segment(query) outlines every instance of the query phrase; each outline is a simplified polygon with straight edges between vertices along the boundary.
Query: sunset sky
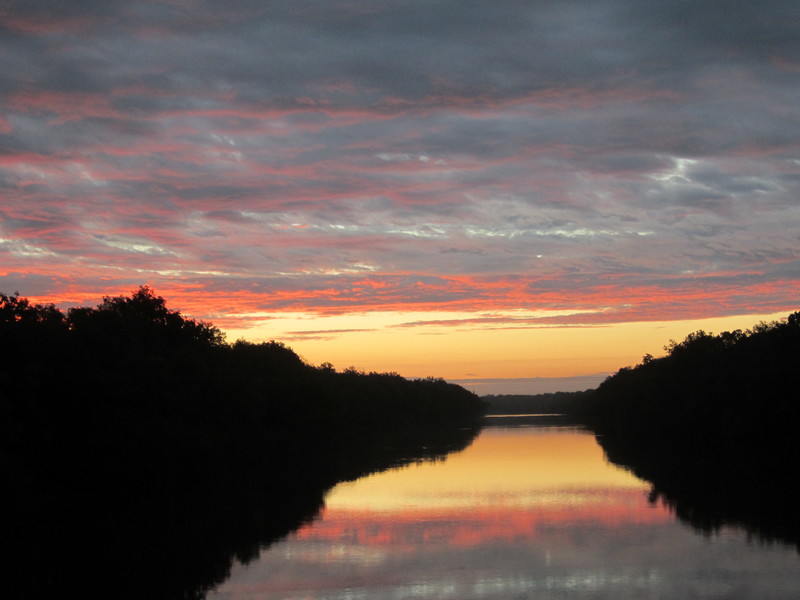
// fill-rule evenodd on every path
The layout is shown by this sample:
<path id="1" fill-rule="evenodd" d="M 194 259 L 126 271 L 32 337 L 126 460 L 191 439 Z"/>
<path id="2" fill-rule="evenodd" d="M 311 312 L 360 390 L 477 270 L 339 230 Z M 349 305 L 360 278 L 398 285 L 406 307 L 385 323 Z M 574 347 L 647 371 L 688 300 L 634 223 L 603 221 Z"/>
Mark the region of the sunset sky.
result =
<path id="1" fill-rule="evenodd" d="M 176 310 L 218 324 L 230 339 L 282 340 L 313 364 L 445 377 L 483 393 L 593 388 L 605 375 L 699 328 L 717 332 L 778 318 L 800 308 L 800 2 L 792 1 L 518 0 L 305 0 L 11 1 L 0 6 L 0 291 L 62 306 L 90 305 L 148 284 Z"/>

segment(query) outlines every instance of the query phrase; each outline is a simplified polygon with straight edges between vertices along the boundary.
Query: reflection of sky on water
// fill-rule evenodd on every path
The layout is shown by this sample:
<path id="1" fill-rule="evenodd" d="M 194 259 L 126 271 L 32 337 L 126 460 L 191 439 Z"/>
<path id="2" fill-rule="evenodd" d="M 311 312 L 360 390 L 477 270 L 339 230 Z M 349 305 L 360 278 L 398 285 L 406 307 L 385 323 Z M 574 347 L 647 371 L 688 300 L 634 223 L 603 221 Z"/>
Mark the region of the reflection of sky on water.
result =
<path id="1" fill-rule="evenodd" d="M 330 509 L 397 510 L 506 505 L 538 506 L 555 503 L 563 504 L 604 502 L 603 497 L 611 490 L 646 490 L 647 486 L 623 470 L 606 463 L 593 435 L 567 428 L 534 429 L 528 428 L 488 428 L 466 451 L 447 457 L 443 463 L 424 463 L 413 468 L 390 471 L 375 477 L 339 485 L 329 494 L 326 503 Z"/>
<path id="2" fill-rule="evenodd" d="M 647 505 L 645 484 L 605 462 L 591 434 L 561 430 L 489 430 L 484 431 L 469 449 L 442 462 L 392 471 L 338 486 L 329 496 L 323 517 L 263 552 L 261 559 L 248 566 L 235 568 L 232 579 L 209 598 L 309 600 L 448 598 L 458 599 L 581 598 L 735 599 L 796 598 L 800 587 L 800 560 L 792 550 L 749 545 L 737 531 L 725 531 L 709 539 L 699 536 L 673 519 L 663 508 Z"/>

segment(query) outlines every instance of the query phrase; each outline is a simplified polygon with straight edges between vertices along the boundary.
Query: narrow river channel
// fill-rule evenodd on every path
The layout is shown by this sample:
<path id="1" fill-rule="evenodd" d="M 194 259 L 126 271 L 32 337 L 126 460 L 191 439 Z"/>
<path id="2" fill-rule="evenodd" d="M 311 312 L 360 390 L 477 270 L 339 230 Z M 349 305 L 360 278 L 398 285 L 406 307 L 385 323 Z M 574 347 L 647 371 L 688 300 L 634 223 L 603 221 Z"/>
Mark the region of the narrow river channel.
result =
<path id="1" fill-rule="evenodd" d="M 604 598 L 612 599 L 796 599 L 800 593 L 800 557 L 793 547 L 749 541 L 742 531 L 724 528 L 714 535 L 702 535 L 676 519 L 666 507 L 648 502 L 649 485 L 607 461 L 593 434 L 570 426 L 504 426 L 512 421 L 495 418 L 466 450 L 435 463 L 426 462 L 380 473 L 335 487 L 328 495 L 321 516 L 263 551 L 259 559 L 245 566 L 235 565 L 230 579 L 207 597 L 214 600 L 279 599 L 283 600 L 526 599 Z"/>

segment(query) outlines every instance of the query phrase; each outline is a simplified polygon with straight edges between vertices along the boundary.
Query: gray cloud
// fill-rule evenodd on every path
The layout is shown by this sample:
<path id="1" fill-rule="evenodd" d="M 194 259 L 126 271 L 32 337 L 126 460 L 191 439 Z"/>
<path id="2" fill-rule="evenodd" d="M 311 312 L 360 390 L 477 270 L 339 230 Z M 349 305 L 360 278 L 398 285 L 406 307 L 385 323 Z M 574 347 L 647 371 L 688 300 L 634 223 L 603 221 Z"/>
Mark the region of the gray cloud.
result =
<path id="1" fill-rule="evenodd" d="M 28 273 L 63 290 L 73 281 L 125 284 L 138 278 L 175 287 L 191 282 L 202 290 L 256 290 L 261 306 L 332 310 L 363 303 L 374 307 L 506 303 L 548 307 L 636 298 L 640 311 L 619 310 L 627 318 L 653 315 L 647 293 L 676 294 L 675 311 L 684 314 L 692 298 L 731 298 L 726 276 L 746 286 L 735 308 L 720 302 L 718 311 L 790 306 L 796 300 L 800 178 L 797 72 L 800 68 L 797 3 L 691 2 L 635 2 L 631 0 L 464 3 L 453 0 L 390 2 L 217 2 L 168 2 L 10 2 L 0 13 L 0 50 L 6 67 L 0 74 L 0 261 L 9 272 Z M 628 291 L 607 298 L 599 292 L 611 277 Z M 495 293 L 483 287 L 497 277 L 506 282 Z M 376 285 L 368 290 L 357 286 L 367 276 Z"/>

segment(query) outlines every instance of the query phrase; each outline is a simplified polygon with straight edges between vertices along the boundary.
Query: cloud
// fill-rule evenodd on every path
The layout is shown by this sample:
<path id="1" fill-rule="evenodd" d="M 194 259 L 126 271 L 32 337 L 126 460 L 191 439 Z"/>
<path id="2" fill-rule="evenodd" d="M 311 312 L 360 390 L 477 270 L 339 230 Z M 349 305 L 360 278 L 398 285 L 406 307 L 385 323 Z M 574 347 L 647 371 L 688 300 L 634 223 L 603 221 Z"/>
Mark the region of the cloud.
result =
<path id="1" fill-rule="evenodd" d="M 402 2 L 227 2 L 165 2 L 10 3 L 0 14 L 0 48 L 6 67 L 0 75 L 0 275 L 15 285 L 25 273 L 42 299 L 93 298 L 146 283 L 198 313 L 246 323 L 250 313 L 285 309 L 324 313 L 358 310 L 555 308 L 576 314 L 557 323 L 567 325 L 796 309 L 800 259 L 796 230 L 800 227 L 797 98 L 796 2 L 771 2 L 769 10 L 748 3 L 564 2 L 465 4 L 448 0 Z"/>

